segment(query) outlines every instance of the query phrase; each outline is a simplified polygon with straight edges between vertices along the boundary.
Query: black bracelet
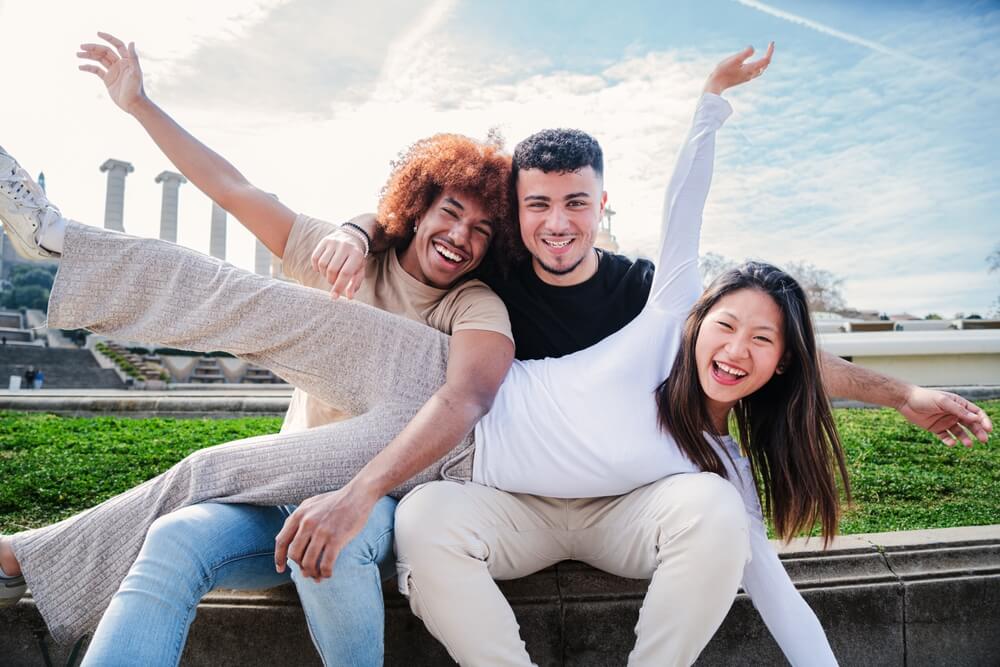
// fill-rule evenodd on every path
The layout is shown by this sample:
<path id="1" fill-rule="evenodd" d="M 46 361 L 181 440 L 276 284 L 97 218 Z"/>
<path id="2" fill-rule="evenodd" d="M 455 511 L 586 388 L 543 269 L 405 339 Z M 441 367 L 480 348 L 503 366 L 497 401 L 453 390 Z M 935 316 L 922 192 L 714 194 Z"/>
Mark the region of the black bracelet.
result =
<path id="1" fill-rule="evenodd" d="M 371 247 L 372 243 L 371 237 L 365 229 L 358 225 L 352 222 L 348 221 L 341 224 L 340 226 L 349 228 L 355 230 L 364 236 L 365 240 L 367 241 L 368 247 Z"/>

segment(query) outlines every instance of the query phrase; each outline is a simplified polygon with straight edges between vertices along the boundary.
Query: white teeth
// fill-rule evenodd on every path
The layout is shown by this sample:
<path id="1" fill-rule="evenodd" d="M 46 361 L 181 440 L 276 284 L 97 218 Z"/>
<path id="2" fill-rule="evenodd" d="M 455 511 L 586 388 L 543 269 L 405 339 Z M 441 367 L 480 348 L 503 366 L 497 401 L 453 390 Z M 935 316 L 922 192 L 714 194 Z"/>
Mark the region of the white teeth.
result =
<path id="1" fill-rule="evenodd" d="M 556 241 L 544 240 L 545 243 L 550 246 L 556 248 L 561 248 L 567 246 L 573 239 L 571 238 L 564 241 Z"/>
<path id="2" fill-rule="evenodd" d="M 433 248 L 434 247 L 437 252 L 447 259 L 454 262 L 458 262 L 462 261 L 462 257 L 459 255 L 438 244 L 434 244 Z"/>
<path id="3" fill-rule="evenodd" d="M 742 377 L 748 374 L 746 372 L 727 365 L 721 362 L 715 361 L 716 364 L 720 369 L 729 374 L 738 377 Z"/>

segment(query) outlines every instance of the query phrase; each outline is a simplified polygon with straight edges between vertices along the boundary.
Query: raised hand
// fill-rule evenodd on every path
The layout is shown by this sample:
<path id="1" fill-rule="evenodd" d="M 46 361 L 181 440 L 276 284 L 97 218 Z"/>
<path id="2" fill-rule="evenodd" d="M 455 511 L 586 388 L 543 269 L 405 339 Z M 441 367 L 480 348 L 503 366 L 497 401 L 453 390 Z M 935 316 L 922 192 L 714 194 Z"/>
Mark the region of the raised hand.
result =
<path id="1" fill-rule="evenodd" d="M 706 82 L 704 91 L 709 93 L 720 94 L 727 89 L 747 82 L 761 75 L 770 64 L 774 49 L 774 42 L 770 42 L 766 54 L 758 60 L 746 62 L 754 53 L 753 47 L 749 46 L 744 50 L 725 59 L 718 64 Z"/>
<path id="2" fill-rule="evenodd" d="M 128 113 L 132 113 L 138 103 L 146 99 L 141 68 L 134 43 L 130 43 L 127 47 L 121 40 L 107 33 L 97 32 L 98 36 L 110 44 L 112 48 L 103 44 L 86 43 L 81 45 L 77 56 L 82 59 L 96 62 L 100 65 L 87 64 L 79 66 L 80 70 L 94 74 L 102 80 L 115 104 Z"/>

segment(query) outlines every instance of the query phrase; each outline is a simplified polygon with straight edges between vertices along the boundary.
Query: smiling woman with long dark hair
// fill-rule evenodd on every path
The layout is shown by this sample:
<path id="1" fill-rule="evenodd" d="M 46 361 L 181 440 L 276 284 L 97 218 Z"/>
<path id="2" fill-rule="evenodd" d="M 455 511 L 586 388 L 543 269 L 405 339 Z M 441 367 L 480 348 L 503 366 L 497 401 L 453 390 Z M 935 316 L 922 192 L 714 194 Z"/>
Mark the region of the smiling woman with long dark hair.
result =
<path id="1" fill-rule="evenodd" d="M 685 323 L 680 348 L 671 373 L 655 392 L 662 427 L 673 435 L 677 445 L 702 470 L 727 476 L 717 449 L 710 445 L 704 434 L 728 434 L 727 418 L 731 410 L 741 446 L 761 487 L 764 507 L 780 537 L 787 539 L 819 522 L 825 543 L 836 533 L 841 501 L 833 469 L 837 470 L 847 497 L 851 496 L 843 451 L 820 375 L 817 348 L 804 292 L 792 277 L 773 265 L 751 261 L 718 275 L 695 304 Z M 731 298 L 760 299 L 759 307 L 777 309 L 750 339 L 745 357 L 751 362 L 746 370 L 741 359 L 707 359 L 713 337 L 724 353 L 742 328 L 752 326 L 725 308 Z M 766 359 L 780 357 L 766 381 L 748 393 L 740 384 L 753 377 L 757 352 Z M 737 398 L 728 400 L 724 393 L 735 389 Z"/>

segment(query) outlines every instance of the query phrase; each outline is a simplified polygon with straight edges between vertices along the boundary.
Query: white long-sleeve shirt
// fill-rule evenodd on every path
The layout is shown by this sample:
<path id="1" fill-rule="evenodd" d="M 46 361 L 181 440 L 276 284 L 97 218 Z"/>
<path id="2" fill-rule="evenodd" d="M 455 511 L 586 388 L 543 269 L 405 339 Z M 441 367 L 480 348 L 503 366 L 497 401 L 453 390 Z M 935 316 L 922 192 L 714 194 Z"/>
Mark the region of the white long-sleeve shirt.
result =
<path id="1" fill-rule="evenodd" d="M 473 481 L 507 491 L 562 498 L 618 496 L 673 474 L 696 472 L 700 470 L 680 451 L 671 435 L 659 427 L 654 391 L 668 375 L 678 351 L 684 321 L 702 290 L 697 258 L 702 214 L 711 181 L 716 131 L 733 111 L 727 102 L 717 95 L 705 94 L 699 102 L 690 133 L 682 149 L 666 193 L 659 260 L 647 304 L 639 316 L 621 330 L 590 348 L 559 358 L 515 362 L 496 397 L 493 408 L 476 426 Z M 758 496 L 748 464 L 735 442 L 727 438 L 722 446 L 729 450 L 736 468 L 720 450 L 720 457 L 729 468 L 729 479 L 740 490 L 748 513 L 752 557 L 744 573 L 744 587 L 788 659 L 795 665 L 837 665 L 821 626 L 792 584 L 767 537 Z"/>

